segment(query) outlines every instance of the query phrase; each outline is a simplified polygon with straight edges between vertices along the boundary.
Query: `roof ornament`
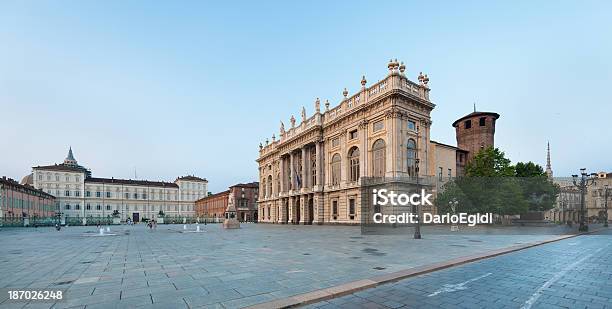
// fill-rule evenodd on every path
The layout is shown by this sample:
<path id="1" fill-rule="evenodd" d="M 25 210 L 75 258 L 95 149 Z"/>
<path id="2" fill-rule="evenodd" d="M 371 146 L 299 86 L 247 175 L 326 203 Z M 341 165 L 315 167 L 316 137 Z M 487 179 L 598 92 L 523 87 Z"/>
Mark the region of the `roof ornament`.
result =
<path id="1" fill-rule="evenodd" d="M 402 75 L 404 75 L 404 73 L 406 68 L 403 62 L 402 61 L 399 67 L 399 70 Z"/>
<path id="2" fill-rule="evenodd" d="M 320 113 L 320 100 L 318 97 L 315 102 L 315 111 L 316 113 Z"/>
<path id="3" fill-rule="evenodd" d="M 265 145 L 268 146 L 269 145 L 269 141 L 266 137 Z"/>
<path id="4" fill-rule="evenodd" d="M 261 151 L 263 147 L 263 146 L 261 142 L 260 142 L 259 147 Z"/>
<path id="5" fill-rule="evenodd" d="M 422 72 L 419 72 L 418 78 L 419 84 L 419 85 L 423 85 L 424 76 Z"/>
<path id="6" fill-rule="evenodd" d="M 365 79 L 365 75 L 363 75 L 362 78 L 361 82 L 362 88 L 365 88 L 365 86 L 367 82 L 366 77 Z"/>
<path id="7" fill-rule="evenodd" d="M 393 62 L 394 66 L 394 71 L 397 72 L 399 68 L 399 63 L 397 59 L 394 59 L 394 64 Z"/>
<path id="8" fill-rule="evenodd" d="M 296 120 L 294 116 L 292 115 L 290 119 L 291 127 L 292 128 L 296 127 L 295 126 L 295 124 Z"/>
<path id="9" fill-rule="evenodd" d="M 329 109 L 330 104 L 328 100 L 326 98 L 325 106 L 325 110 L 326 112 L 330 110 Z"/>
<path id="10" fill-rule="evenodd" d="M 426 85 L 427 87 L 429 80 L 427 73 L 426 75 L 425 73 L 423 80 L 424 85 Z"/>
<path id="11" fill-rule="evenodd" d="M 348 95 L 348 91 L 347 88 L 344 88 L 343 93 L 342 93 L 344 98 L 346 99 Z"/>
<path id="12" fill-rule="evenodd" d="M 282 136 L 285 132 L 285 129 L 284 124 L 281 120 L 280 123 L 280 133 Z"/>
<path id="13" fill-rule="evenodd" d="M 272 137 L 272 141 L 274 144 L 275 140 L 275 134 L 273 134 Z"/>
<path id="14" fill-rule="evenodd" d="M 304 105 L 302 108 L 301 114 L 302 122 L 305 122 L 306 118 L 306 113 Z"/>
<path id="15" fill-rule="evenodd" d="M 394 66 L 393 59 L 390 59 L 388 65 L 389 74 L 392 74 L 393 72 Z"/>

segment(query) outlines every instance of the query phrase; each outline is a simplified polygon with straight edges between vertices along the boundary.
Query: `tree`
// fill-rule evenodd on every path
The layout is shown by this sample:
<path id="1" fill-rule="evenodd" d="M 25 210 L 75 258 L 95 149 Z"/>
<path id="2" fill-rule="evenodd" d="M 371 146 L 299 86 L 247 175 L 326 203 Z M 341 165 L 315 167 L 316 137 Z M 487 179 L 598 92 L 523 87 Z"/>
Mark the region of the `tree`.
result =
<path id="1" fill-rule="evenodd" d="M 466 166 L 466 175 L 469 177 L 506 177 L 515 175 L 515 170 L 511 163 L 510 159 L 506 158 L 504 152 L 503 152 L 497 148 L 488 147 L 479 151 Z"/>
<path id="2" fill-rule="evenodd" d="M 515 167 L 516 175 L 519 179 L 521 184 L 523 197 L 527 201 L 530 211 L 545 211 L 553 208 L 559 191 L 559 186 L 552 182 L 544 171 L 542 167 L 532 162 L 522 163 L 524 162 L 518 162 Z"/>

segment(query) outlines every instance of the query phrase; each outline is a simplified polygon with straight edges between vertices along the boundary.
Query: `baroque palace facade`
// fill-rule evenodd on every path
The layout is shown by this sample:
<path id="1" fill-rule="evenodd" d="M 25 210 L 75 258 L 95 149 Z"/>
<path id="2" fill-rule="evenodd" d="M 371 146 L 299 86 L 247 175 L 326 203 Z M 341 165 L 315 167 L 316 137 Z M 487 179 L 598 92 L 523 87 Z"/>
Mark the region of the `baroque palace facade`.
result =
<path id="1" fill-rule="evenodd" d="M 51 195 L 55 196 L 57 207 L 63 216 L 75 218 L 100 217 L 111 217 L 116 210 L 122 221 L 129 219 L 137 222 L 145 218 L 154 219 L 161 210 L 168 217 L 194 217 L 195 211 L 195 201 L 207 195 L 208 180 L 193 176 L 178 177 L 174 182 L 170 182 L 92 177 L 91 171 L 77 163 L 70 148 L 65 162 L 59 164 L 33 167 L 33 172 L 22 179 L 22 184 L 28 184 Z"/>
<path id="2" fill-rule="evenodd" d="M 363 179 L 367 177 L 384 177 L 388 179 L 415 179 L 418 175 L 432 179 L 449 179 L 460 173 L 465 165 L 469 151 L 430 140 L 431 112 L 436 105 L 430 101 L 429 77 L 420 73 L 417 82 L 410 81 L 405 74 L 405 66 L 394 59 L 388 63 L 389 73 L 385 78 L 368 87 L 366 79 L 362 77 L 360 91 L 349 96 L 346 88 L 339 106 L 331 108 L 327 100 L 322 111 L 319 98 L 315 103 L 315 113 L 308 118 L 303 107 L 299 124 L 292 115 L 287 131 L 282 121 L 278 140 L 274 135 L 261 146 L 258 160 L 260 179 L 258 215 L 259 222 L 287 224 L 360 224 L 360 190 Z M 492 145 L 493 138 L 479 138 L 494 133 L 494 124 L 499 114 L 474 112 L 458 120 L 455 124 L 458 143 L 466 139 L 481 141 L 480 147 Z M 475 130 L 465 131 L 464 122 L 477 120 L 485 117 L 484 124 L 488 129 L 478 127 L 484 122 L 474 124 Z"/>

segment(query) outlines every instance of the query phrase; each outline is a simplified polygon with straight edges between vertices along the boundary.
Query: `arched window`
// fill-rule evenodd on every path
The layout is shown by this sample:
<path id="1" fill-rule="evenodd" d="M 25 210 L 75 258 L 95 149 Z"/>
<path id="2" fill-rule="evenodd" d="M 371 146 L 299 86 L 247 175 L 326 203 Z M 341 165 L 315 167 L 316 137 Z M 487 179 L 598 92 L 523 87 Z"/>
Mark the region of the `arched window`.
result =
<path id="1" fill-rule="evenodd" d="M 372 145 L 372 177 L 384 177 L 386 168 L 385 164 L 386 156 L 386 145 L 384 140 L 379 139 Z"/>
<path id="2" fill-rule="evenodd" d="M 407 167 L 408 175 L 411 176 L 416 176 L 416 143 L 413 139 L 409 139 L 407 142 Z"/>
<path id="3" fill-rule="evenodd" d="M 311 150 L 310 156 L 311 170 L 310 168 L 311 174 L 311 181 L 310 185 L 311 187 L 317 184 L 316 182 L 317 166 L 316 149 L 313 147 Z"/>
<path id="4" fill-rule="evenodd" d="M 267 183 L 268 187 L 268 196 L 270 196 L 270 198 L 273 194 L 273 190 L 272 192 L 273 185 L 272 176 L 270 175 L 269 174 Z"/>
<path id="5" fill-rule="evenodd" d="M 334 154 L 331 161 L 331 179 L 332 185 L 338 185 L 340 182 L 341 162 L 341 158 L 339 154 Z"/>
<path id="6" fill-rule="evenodd" d="M 351 182 L 354 182 L 358 181 L 360 168 L 359 167 L 359 155 L 360 155 L 358 147 L 354 147 L 349 150 L 348 156 L 349 166 L 349 178 Z"/>

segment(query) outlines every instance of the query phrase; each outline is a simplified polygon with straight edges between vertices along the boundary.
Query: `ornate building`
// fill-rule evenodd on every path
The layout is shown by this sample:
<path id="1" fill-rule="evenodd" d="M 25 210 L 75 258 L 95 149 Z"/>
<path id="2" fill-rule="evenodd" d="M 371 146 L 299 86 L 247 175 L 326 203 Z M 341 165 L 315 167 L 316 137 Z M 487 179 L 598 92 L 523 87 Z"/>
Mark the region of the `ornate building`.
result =
<path id="1" fill-rule="evenodd" d="M 111 217 L 116 211 L 122 220 L 131 219 L 135 221 L 139 221 L 144 218 L 155 218 L 160 211 L 171 217 L 193 217 L 195 201 L 207 195 L 207 180 L 193 176 L 178 177 L 174 182 L 170 182 L 92 177 L 91 171 L 79 164 L 70 149 L 64 162 L 60 164 L 33 167 L 33 172 L 21 181 L 56 197 L 58 209 L 67 217 L 75 218 L 102 217 Z"/>
<path id="2" fill-rule="evenodd" d="M 2 177 L 0 180 L 0 225 L 4 226 L 9 225 L 20 225 L 39 224 L 38 219 L 52 218 L 55 215 L 56 207 L 55 197 L 43 191 L 26 184 L 20 184 L 16 181 L 10 178 Z"/>
<path id="3" fill-rule="evenodd" d="M 274 135 L 261 146 L 258 161 L 260 178 L 259 207 L 259 222 L 305 224 L 359 224 L 360 188 L 365 177 L 375 177 L 415 179 L 417 174 L 434 179 L 447 179 L 461 173 L 469 152 L 456 147 L 430 141 L 431 113 L 435 106 L 430 100 L 429 78 L 421 73 L 416 83 L 406 77 L 404 64 L 393 60 L 388 63 L 389 73 L 385 78 L 368 87 L 365 75 L 361 80 L 361 89 L 351 96 L 345 88 L 342 101 L 333 109 L 326 99 L 323 111 L 318 98 L 314 104 L 314 114 L 308 118 L 304 107 L 299 122 L 292 116 L 289 129 L 281 121 L 279 139 Z M 499 115 L 492 113 L 483 113 L 484 118 L 488 116 L 490 129 Z M 470 114 L 457 122 L 480 115 Z M 493 143 L 492 137 L 487 143 Z"/>

